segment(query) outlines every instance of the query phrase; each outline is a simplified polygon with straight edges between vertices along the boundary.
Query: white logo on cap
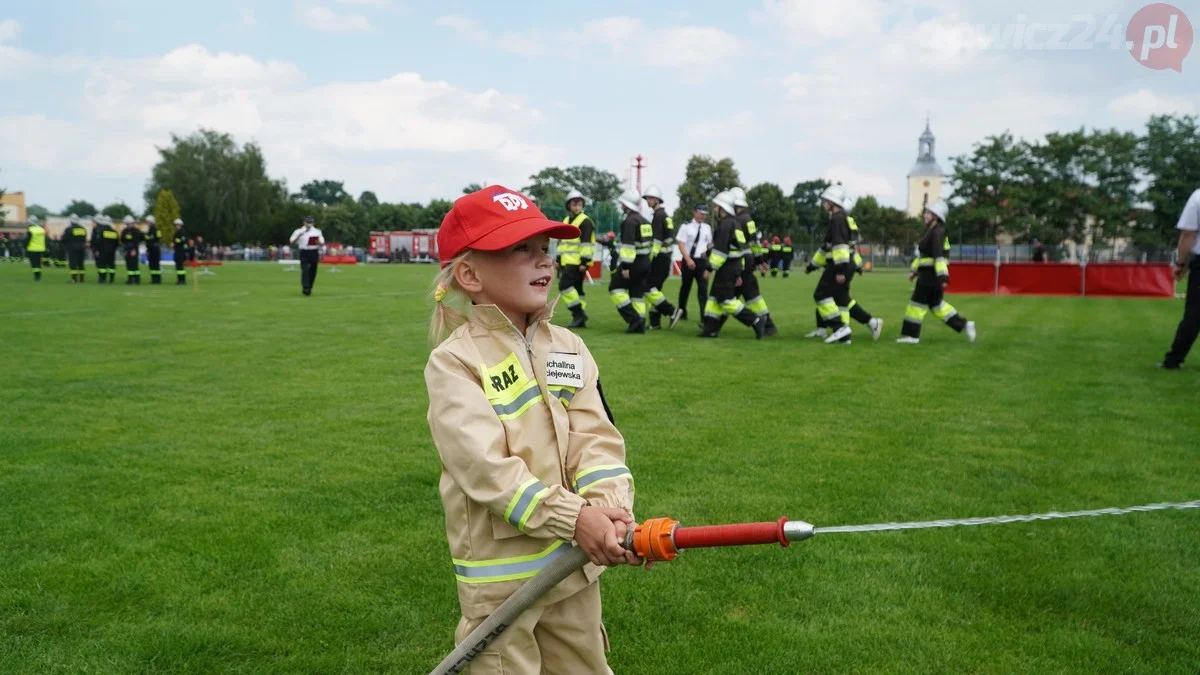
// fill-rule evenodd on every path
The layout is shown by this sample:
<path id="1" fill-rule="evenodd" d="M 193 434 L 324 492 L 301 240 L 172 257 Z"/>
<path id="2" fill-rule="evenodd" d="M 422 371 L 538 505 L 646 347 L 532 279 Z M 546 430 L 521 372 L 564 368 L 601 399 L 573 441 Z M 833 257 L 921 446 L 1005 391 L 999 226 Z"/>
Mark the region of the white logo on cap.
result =
<path id="1" fill-rule="evenodd" d="M 512 193 L 503 193 L 494 196 L 492 201 L 501 203 L 508 211 L 514 211 L 528 208 L 528 204 L 522 196 Z"/>

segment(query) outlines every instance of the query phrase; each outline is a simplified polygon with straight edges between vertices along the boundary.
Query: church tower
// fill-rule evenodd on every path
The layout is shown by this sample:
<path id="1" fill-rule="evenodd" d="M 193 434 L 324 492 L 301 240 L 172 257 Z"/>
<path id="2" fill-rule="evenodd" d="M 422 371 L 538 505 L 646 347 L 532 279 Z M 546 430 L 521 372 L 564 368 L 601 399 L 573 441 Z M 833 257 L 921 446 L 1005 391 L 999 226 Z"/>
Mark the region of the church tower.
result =
<path id="1" fill-rule="evenodd" d="M 931 204 L 942 198 L 942 192 L 944 175 L 935 158 L 935 138 L 930 129 L 928 117 L 924 132 L 919 137 L 918 159 L 908 174 L 908 188 L 907 213 L 918 218 L 927 204 Z"/>

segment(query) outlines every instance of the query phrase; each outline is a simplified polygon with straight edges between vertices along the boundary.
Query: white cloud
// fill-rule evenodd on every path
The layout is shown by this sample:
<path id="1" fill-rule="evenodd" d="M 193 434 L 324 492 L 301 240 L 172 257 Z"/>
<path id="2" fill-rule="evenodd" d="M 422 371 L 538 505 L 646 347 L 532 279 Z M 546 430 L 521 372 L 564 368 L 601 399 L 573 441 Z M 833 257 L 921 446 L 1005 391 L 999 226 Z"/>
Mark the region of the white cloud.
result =
<path id="1" fill-rule="evenodd" d="M 569 31 L 544 38 L 536 27 L 524 33 L 509 33 L 494 35 L 475 19 L 461 15 L 448 15 L 437 18 L 435 25 L 452 30 L 460 39 L 479 46 L 496 48 L 511 53 L 527 56 L 543 55 L 548 48 L 565 49 L 574 54 L 580 46 L 599 45 L 608 49 L 613 60 L 624 65 L 682 69 L 689 82 L 702 81 L 715 69 L 728 70 L 733 59 L 743 51 L 744 45 L 739 38 L 718 28 L 702 26 L 680 26 L 650 29 L 641 18 L 619 16 L 607 17 L 584 22 L 579 31 Z"/>
<path id="2" fill-rule="evenodd" d="M 361 15 L 341 15 L 326 7 L 319 5 L 297 5 L 297 18 L 304 25 L 315 30 L 335 32 L 366 31 L 374 30 L 367 18 Z"/>
<path id="3" fill-rule="evenodd" d="M 21 27 L 21 23 L 12 18 L 0 21 L 0 42 L 13 41 L 17 39 L 20 33 Z"/>
<path id="4" fill-rule="evenodd" d="M 615 16 L 585 22 L 580 32 L 568 32 L 563 38 L 564 43 L 575 45 L 602 44 L 610 50 L 614 59 L 629 64 L 656 67 L 696 69 L 717 66 L 727 67 L 731 59 L 742 51 L 743 47 L 741 40 L 729 32 L 714 27 L 700 26 L 680 26 L 650 29 L 641 18 Z"/>
<path id="5" fill-rule="evenodd" d="M 1115 98 L 1108 103 L 1108 109 L 1113 112 L 1141 120 L 1155 114 L 1193 114 L 1196 110 L 1195 104 L 1191 100 L 1161 96 L 1143 88 L 1129 94 Z"/>
<path id="6" fill-rule="evenodd" d="M 371 6 L 383 8 L 389 7 L 391 4 L 391 0 L 337 0 L 340 4 L 358 5 Z"/>
<path id="7" fill-rule="evenodd" d="M 719 120 L 707 120 L 688 124 L 684 129 L 684 137 L 694 141 L 725 140 L 743 138 L 754 135 L 759 125 L 752 111 L 739 111 L 727 119 Z"/>
<path id="8" fill-rule="evenodd" d="M 775 26 L 782 33 L 787 35 L 790 44 L 804 46 L 818 46 L 830 41 L 857 38 L 882 32 L 886 9 L 884 3 L 879 0 L 845 0 L 836 3 L 819 0 L 765 0 L 762 11 L 752 12 L 752 19 Z"/>
<path id="9" fill-rule="evenodd" d="M 451 29 L 460 39 L 476 44 L 489 44 L 491 35 L 479 23 L 472 19 L 461 15 L 448 15 L 437 18 L 434 25 Z"/>
<path id="10" fill-rule="evenodd" d="M 259 61 L 243 54 L 213 53 L 197 45 L 188 45 L 151 59 L 89 62 L 81 101 L 72 107 L 84 116 L 76 122 L 34 114 L 0 118 L 0 145 L 18 166 L 61 171 L 66 185 L 77 175 L 144 177 L 158 157 L 154 146 L 166 146 L 170 133 L 189 134 L 202 126 L 233 134 L 238 142 L 257 141 L 271 161 L 270 173 L 297 185 L 316 176 L 334 176 L 358 190 L 372 188 L 384 199 L 423 199 L 457 193 L 459 176 L 516 182 L 555 160 L 557 149 L 528 140 L 527 133 L 542 121 L 542 112 L 523 101 L 494 89 L 474 91 L 404 72 L 380 80 L 307 86 L 299 69 L 292 63 Z M 440 186 L 435 193 L 422 192 L 428 184 Z"/>
<path id="11" fill-rule="evenodd" d="M 854 168 L 844 165 L 836 165 L 826 170 L 823 175 L 824 179 L 833 182 L 841 182 L 850 196 L 856 198 L 863 195 L 871 195 L 884 198 L 893 197 L 896 193 L 890 181 L 886 176 L 858 172 Z"/>

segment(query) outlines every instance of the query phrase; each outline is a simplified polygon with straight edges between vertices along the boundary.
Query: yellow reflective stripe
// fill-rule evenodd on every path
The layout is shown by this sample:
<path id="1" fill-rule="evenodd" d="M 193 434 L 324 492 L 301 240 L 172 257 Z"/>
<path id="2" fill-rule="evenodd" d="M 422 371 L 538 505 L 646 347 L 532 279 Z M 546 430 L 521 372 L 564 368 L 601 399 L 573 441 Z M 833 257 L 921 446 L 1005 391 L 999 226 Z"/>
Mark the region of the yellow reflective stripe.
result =
<path id="1" fill-rule="evenodd" d="M 935 270 L 937 274 L 943 276 L 948 275 L 948 264 L 946 259 L 938 257 L 935 261 Z"/>
<path id="2" fill-rule="evenodd" d="M 922 267 L 930 267 L 935 265 L 935 259 L 931 257 L 922 257 L 915 261 L 914 261 L 917 266 Z"/>
<path id="3" fill-rule="evenodd" d="M 815 266 L 823 266 L 827 262 L 827 258 L 824 250 L 819 249 L 812 255 L 812 264 Z"/>
<path id="4" fill-rule="evenodd" d="M 727 261 L 728 257 L 725 253 L 714 249 L 711 252 L 709 257 L 711 266 L 713 266 L 714 270 L 718 269 Z"/>
<path id="5" fill-rule="evenodd" d="M 475 561 L 453 559 L 456 579 L 461 582 L 470 584 L 491 583 L 529 578 L 534 576 L 553 560 L 570 549 L 563 541 L 557 540 L 541 552 L 529 555 L 509 558 Z"/>
<path id="6" fill-rule="evenodd" d="M 535 404 L 542 400 L 542 397 L 537 383 L 533 382 L 516 397 L 511 403 L 505 404 L 493 404 L 492 407 L 497 414 L 499 419 L 504 420 L 509 420 L 517 418 Z"/>
<path id="7" fill-rule="evenodd" d="M 849 249 L 848 245 L 843 244 L 834 246 L 832 250 L 832 258 L 835 264 L 848 262 L 850 258 Z"/>
<path id="8" fill-rule="evenodd" d="M 633 263 L 636 257 L 636 249 L 631 245 L 622 244 L 619 248 L 619 258 L 622 263 Z"/>
<path id="9" fill-rule="evenodd" d="M 568 408 L 576 393 L 576 388 L 571 386 L 563 385 L 548 386 L 549 393 L 562 402 L 564 406 Z"/>
<path id="10" fill-rule="evenodd" d="M 599 484 L 625 477 L 629 478 L 632 492 L 632 475 L 629 469 L 623 464 L 594 466 L 577 473 L 573 482 L 573 488 L 576 493 L 581 495 Z"/>
<path id="11" fill-rule="evenodd" d="M 536 485 L 543 485 L 536 479 L 532 479 L 522 484 L 515 492 L 504 514 L 505 520 L 511 521 L 512 513 L 526 491 L 530 488 Z"/>
<path id="12" fill-rule="evenodd" d="M 545 487 L 534 495 L 523 517 L 522 517 L 517 525 L 518 529 L 524 532 L 525 527 L 529 518 L 533 513 L 539 503 L 549 492 L 551 488 Z"/>

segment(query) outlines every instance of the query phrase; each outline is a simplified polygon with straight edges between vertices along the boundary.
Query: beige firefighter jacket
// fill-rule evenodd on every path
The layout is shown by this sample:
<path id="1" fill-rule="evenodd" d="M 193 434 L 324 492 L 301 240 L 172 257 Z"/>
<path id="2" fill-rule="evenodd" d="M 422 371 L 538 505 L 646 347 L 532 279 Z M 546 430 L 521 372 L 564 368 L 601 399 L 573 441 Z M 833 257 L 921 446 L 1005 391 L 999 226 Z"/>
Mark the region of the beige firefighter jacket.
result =
<path id="1" fill-rule="evenodd" d="M 613 423 L 599 387 L 597 366 L 582 340 L 567 329 L 551 325 L 552 304 L 532 318 L 524 336 L 495 305 L 474 305 L 469 318 L 430 354 L 425 373 L 430 400 L 428 421 L 442 464 L 440 484 L 447 533 L 462 613 L 468 619 L 486 616 L 531 577 L 570 546 L 580 508 L 585 504 L 633 510 L 633 479 L 625 463 L 625 442 Z M 542 598 L 539 604 L 554 603 L 584 588 L 604 570 L 588 564 Z M 576 387 L 562 383 L 581 368 Z"/>

